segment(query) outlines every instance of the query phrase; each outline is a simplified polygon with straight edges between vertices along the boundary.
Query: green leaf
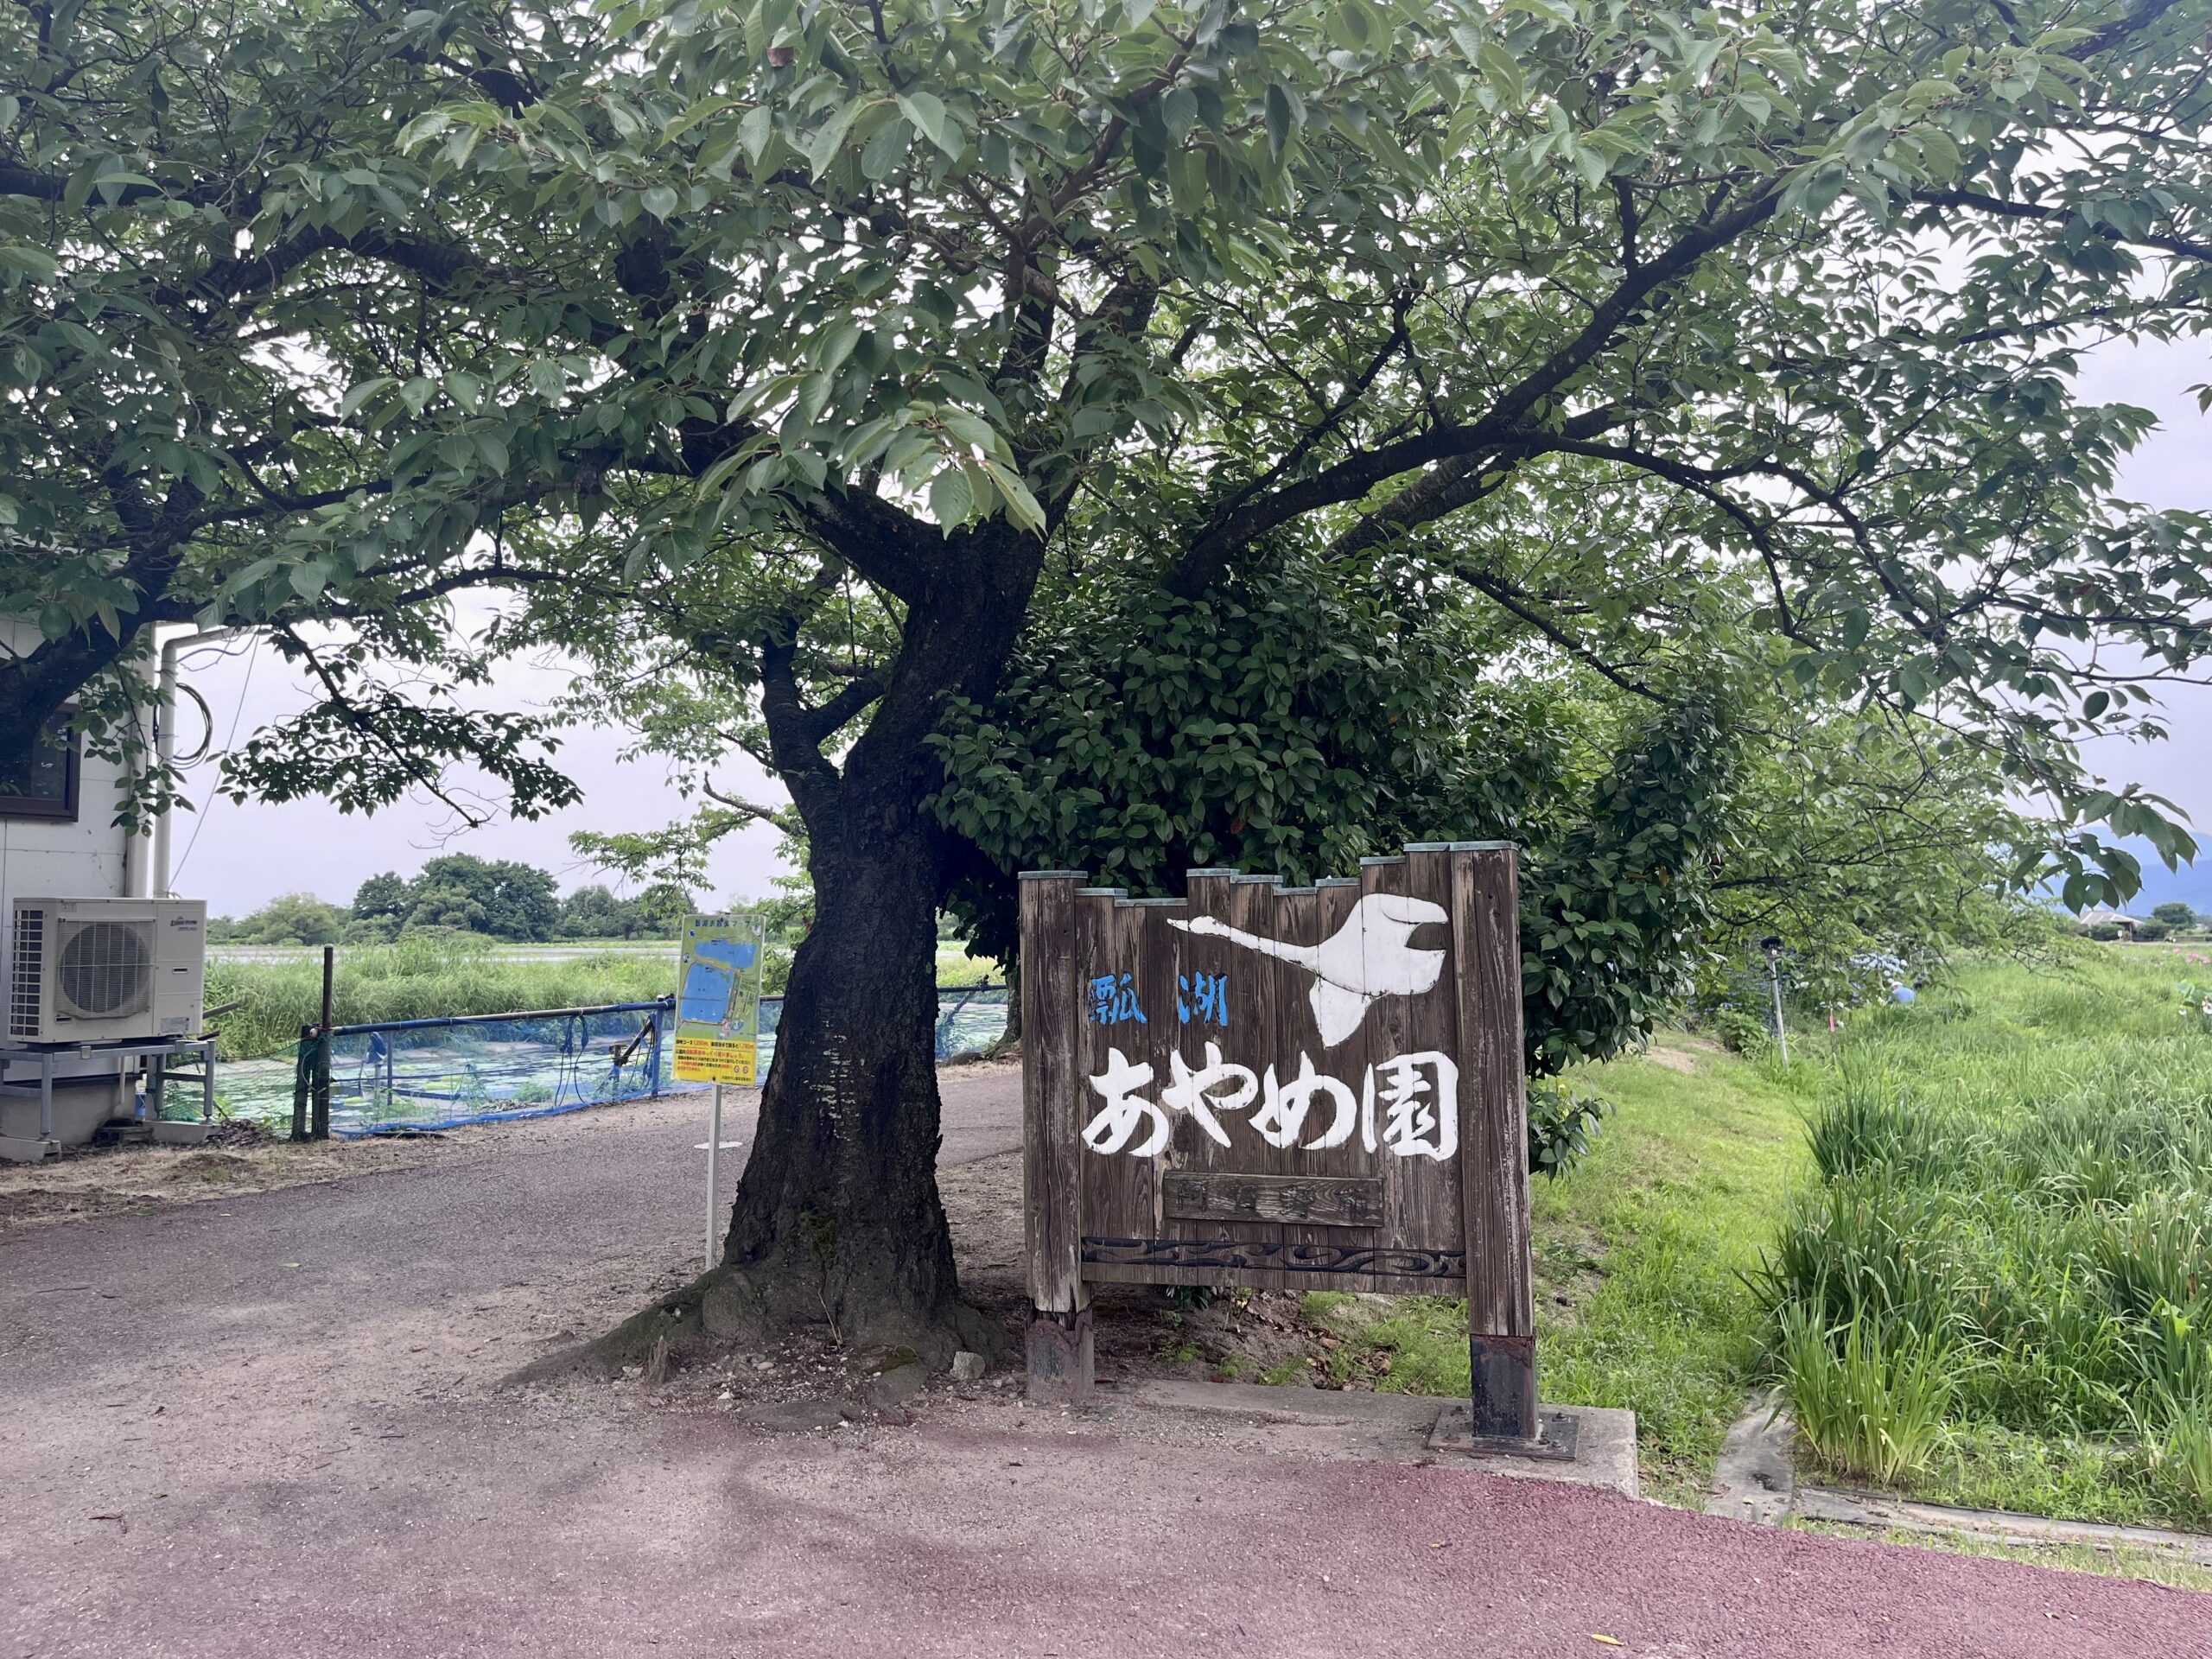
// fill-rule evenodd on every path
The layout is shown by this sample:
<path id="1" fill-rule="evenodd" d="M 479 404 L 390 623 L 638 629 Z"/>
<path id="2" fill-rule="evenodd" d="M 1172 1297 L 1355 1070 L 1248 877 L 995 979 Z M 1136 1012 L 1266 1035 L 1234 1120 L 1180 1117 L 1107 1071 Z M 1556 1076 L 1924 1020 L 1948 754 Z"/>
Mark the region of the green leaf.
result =
<path id="1" fill-rule="evenodd" d="M 1171 143 L 1179 146 L 1197 124 L 1198 111 L 1198 97 L 1189 87 L 1179 86 L 1169 90 L 1160 100 L 1161 120 Z"/>
<path id="2" fill-rule="evenodd" d="M 1268 84 L 1265 99 L 1265 118 L 1269 149 L 1272 156 L 1280 158 L 1284 151 L 1295 124 L 1290 92 L 1281 81 Z"/>
<path id="3" fill-rule="evenodd" d="M 1046 525 L 1044 512 L 1026 484 L 1018 475 L 993 460 L 982 463 L 988 474 L 1006 500 L 1008 518 L 1020 526 L 1040 534 Z"/>
<path id="4" fill-rule="evenodd" d="M 665 221 L 676 210 L 679 202 L 678 192 L 671 186 L 662 182 L 651 187 L 642 193 L 641 203 L 646 212 L 657 220 Z"/>
<path id="5" fill-rule="evenodd" d="M 49 280 L 59 274 L 59 261 L 45 249 L 22 243 L 0 244 L 0 265 L 22 271 L 41 280 Z"/>
<path id="6" fill-rule="evenodd" d="M 892 175 L 904 161 L 910 149 L 914 128 L 902 113 L 880 126 L 863 148 L 861 164 L 862 175 L 873 182 L 880 182 Z"/>
<path id="7" fill-rule="evenodd" d="M 931 516 L 948 535 L 952 530 L 968 522 L 973 506 L 973 494 L 969 477 L 960 467 L 951 465 L 938 472 L 931 481 L 929 496 Z"/>
<path id="8" fill-rule="evenodd" d="M 340 420 L 350 420 L 369 399 L 394 385 L 393 378 L 389 376 L 377 376 L 359 384 L 349 389 L 340 406 L 339 413 Z"/>
<path id="9" fill-rule="evenodd" d="M 451 113 L 443 110 L 432 110 L 418 116 L 408 122 L 396 137 L 395 146 L 402 154 L 447 130 L 452 124 Z"/>
<path id="10" fill-rule="evenodd" d="M 816 132 L 809 141 L 806 153 L 813 179 L 818 181 L 832 166 L 839 155 L 845 136 L 864 107 L 867 100 L 855 99 L 842 105 Z"/>
<path id="11" fill-rule="evenodd" d="M 957 124 L 952 122 L 943 102 L 930 92 L 918 89 L 898 96 L 898 107 L 916 129 L 949 157 L 957 160 L 961 156 L 964 139 Z"/>

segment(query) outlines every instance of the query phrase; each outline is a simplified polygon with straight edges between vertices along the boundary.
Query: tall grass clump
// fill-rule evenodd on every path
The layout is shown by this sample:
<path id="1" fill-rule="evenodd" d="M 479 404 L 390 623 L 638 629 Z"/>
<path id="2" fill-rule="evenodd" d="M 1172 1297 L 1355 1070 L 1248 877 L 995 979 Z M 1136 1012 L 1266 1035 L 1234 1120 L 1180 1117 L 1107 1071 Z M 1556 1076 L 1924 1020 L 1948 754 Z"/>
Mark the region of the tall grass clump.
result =
<path id="1" fill-rule="evenodd" d="M 1784 1309 L 1780 1320 L 1780 1355 L 1785 1395 L 1800 1432 L 1824 1463 L 1843 1473 L 1888 1484 L 1923 1469 L 1945 1440 L 1945 1418 L 1956 1389 L 1955 1353 L 1947 1344 L 1910 1328 L 1859 1315 L 1840 1329 L 1830 1329 L 1808 1306 L 1794 1303 Z"/>
<path id="2" fill-rule="evenodd" d="M 1934 993 L 1912 1007 L 1886 1008 L 1849 1030 L 1806 1132 L 1818 1185 L 1795 1195 L 1753 1283 L 1772 1314 L 1776 1364 L 1806 1437 L 1825 1460 L 1867 1478 L 1912 1484 L 1928 1468 L 1932 1446 L 1917 1430 L 1931 1398 L 1950 1440 L 1942 1464 L 1958 1465 L 1962 1447 L 2026 1436 L 2072 1446 L 2053 1465 L 2103 1459 L 2144 1514 L 2200 1525 L 2212 1521 L 2212 1033 L 2177 1016 L 2169 975 L 2100 952 L 2065 976 L 2001 966 L 1969 969 L 1963 995 Z M 1941 1356 L 1944 1387 L 1923 1386 L 1929 1356 Z"/>
<path id="3" fill-rule="evenodd" d="M 673 945 L 664 952 L 624 951 L 549 959 L 503 959 L 485 941 L 433 936 L 380 945 L 347 945 L 338 949 L 334 988 L 334 1020 L 343 1025 L 442 1016 L 499 1014 L 651 1000 L 672 991 L 677 969 Z M 237 1000 L 245 1006 L 217 1018 L 221 1058 L 259 1058 L 290 1051 L 302 1027 L 320 1020 L 321 968 L 319 955 L 294 960 L 240 963 L 212 958 L 207 968 L 207 1002 L 211 1007 Z"/>

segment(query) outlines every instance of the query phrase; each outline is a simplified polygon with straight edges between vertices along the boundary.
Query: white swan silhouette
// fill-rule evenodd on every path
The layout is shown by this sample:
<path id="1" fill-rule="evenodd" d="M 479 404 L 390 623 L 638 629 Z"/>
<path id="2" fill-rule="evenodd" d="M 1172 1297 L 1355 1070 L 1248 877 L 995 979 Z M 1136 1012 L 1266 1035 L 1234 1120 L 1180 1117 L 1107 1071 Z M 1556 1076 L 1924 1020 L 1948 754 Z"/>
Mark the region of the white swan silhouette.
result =
<path id="1" fill-rule="evenodd" d="M 1363 894 L 1338 931 L 1316 946 L 1294 944 L 1245 931 L 1211 917 L 1169 921 L 1171 926 L 1195 935 L 1219 938 L 1307 969 L 1317 976 L 1308 996 L 1324 1046 L 1334 1047 L 1356 1033 L 1370 1006 L 1382 996 L 1421 995 L 1433 988 L 1440 975 L 1446 951 L 1412 948 L 1409 938 L 1419 925 L 1448 921 L 1446 911 L 1433 902 L 1391 893 Z"/>

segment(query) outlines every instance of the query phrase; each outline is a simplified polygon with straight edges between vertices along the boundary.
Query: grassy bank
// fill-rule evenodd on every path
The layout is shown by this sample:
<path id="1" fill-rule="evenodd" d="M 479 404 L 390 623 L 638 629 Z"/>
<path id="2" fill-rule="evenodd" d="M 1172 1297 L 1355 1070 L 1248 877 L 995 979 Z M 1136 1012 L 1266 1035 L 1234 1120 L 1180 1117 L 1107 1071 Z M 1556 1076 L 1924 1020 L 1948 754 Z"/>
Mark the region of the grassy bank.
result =
<path id="1" fill-rule="evenodd" d="M 1547 1402 L 1627 1408 L 1637 1413 L 1641 1473 L 1648 1493 L 1668 1502 L 1697 1503 L 1724 1435 L 1760 1370 L 1766 1321 L 1749 1281 L 1782 1217 L 1786 1187 L 1805 1169 L 1801 1113 L 1818 1070 L 1761 1065 L 1682 1039 L 1662 1037 L 1650 1055 L 1581 1072 L 1616 1103 L 1590 1154 L 1566 1178 L 1538 1180 L 1533 1191 L 1541 1391 Z M 1362 1371 L 1384 1389 L 1444 1395 L 1465 1393 L 1470 1385 L 1464 1301 L 1422 1298 L 1402 1300 L 1395 1315 L 1366 1330 L 1331 1357 L 1338 1379 Z"/>
<path id="2" fill-rule="evenodd" d="M 385 945 L 340 946 L 334 982 L 334 1018 L 339 1024 L 561 1007 L 647 1000 L 670 993 L 675 976 L 674 947 L 519 961 L 494 954 L 486 944 L 425 938 Z M 320 1018 L 321 964 L 319 951 L 283 961 L 242 963 L 210 959 L 206 997 L 209 1007 L 241 1000 L 245 1007 L 219 1017 L 221 1056 L 230 1059 L 260 1058 L 290 1052 L 302 1026 Z"/>
<path id="3" fill-rule="evenodd" d="M 545 1009 L 653 999 L 673 991 L 677 970 L 677 945 L 624 944 L 602 950 L 581 950 L 574 944 L 532 947 L 447 935 L 337 947 L 334 1015 L 339 1024 Z M 264 1058 L 290 1052 L 302 1026 L 320 1019 L 321 951 L 318 948 L 262 948 L 249 960 L 228 959 L 219 948 L 209 957 L 207 1006 L 241 1001 L 245 1007 L 217 1018 L 224 1059 Z M 936 976 L 940 986 L 1003 982 L 996 963 L 969 958 L 957 948 L 939 952 Z M 782 991 L 788 981 L 791 953 L 785 946 L 769 946 L 764 988 L 772 995 Z"/>
<path id="4" fill-rule="evenodd" d="M 1810 1151 L 1820 1179 L 1792 1200 L 1765 1282 L 1778 1314 L 1784 1379 L 1804 1434 L 1834 1474 L 1945 1501 L 2110 1522 L 2212 1526 L 2212 1038 L 2201 1007 L 2183 1010 L 2173 959 L 2098 950 L 2063 978 L 2009 967 L 1979 968 L 1910 1008 L 1887 1009 L 1856 1026 L 1810 1121 Z"/>
<path id="5" fill-rule="evenodd" d="M 1808 1033 L 1790 1068 L 1662 1036 L 1651 1054 L 1583 1073 L 1617 1103 L 1591 1155 L 1565 1179 L 1535 1185 L 1541 1389 L 1547 1401 L 1634 1408 L 1647 1490 L 1669 1501 L 1697 1503 L 1726 1427 L 1752 1388 L 1778 1379 L 1789 1389 L 1817 1477 L 1945 1502 L 2113 1522 L 2212 1526 L 2212 1014 L 2183 1012 L 2176 982 L 2204 968 L 2140 950 L 2093 950 L 2064 973 L 1976 965 L 1910 1006 L 1862 1010 L 1837 1039 Z M 1414 1299 L 1330 1355 L 1332 1376 L 1421 1393 L 1456 1394 L 1468 1388 L 1463 1302 Z"/>

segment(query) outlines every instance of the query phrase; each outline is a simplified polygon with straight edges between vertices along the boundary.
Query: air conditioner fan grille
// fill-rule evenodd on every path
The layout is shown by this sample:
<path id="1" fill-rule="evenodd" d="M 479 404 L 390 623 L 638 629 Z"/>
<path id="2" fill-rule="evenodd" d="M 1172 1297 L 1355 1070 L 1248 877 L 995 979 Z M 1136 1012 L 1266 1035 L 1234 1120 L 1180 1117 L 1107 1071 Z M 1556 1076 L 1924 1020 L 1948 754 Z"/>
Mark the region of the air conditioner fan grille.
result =
<path id="1" fill-rule="evenodd" d="M 101 921 L 83 924 L 67 932 L 56 961 L 55 984 L 58 999 L 81 1017 L 113 1018 L 141 1011 L 148 1005 L 152 957 L 144 925 Z"/>

